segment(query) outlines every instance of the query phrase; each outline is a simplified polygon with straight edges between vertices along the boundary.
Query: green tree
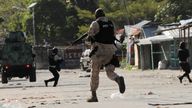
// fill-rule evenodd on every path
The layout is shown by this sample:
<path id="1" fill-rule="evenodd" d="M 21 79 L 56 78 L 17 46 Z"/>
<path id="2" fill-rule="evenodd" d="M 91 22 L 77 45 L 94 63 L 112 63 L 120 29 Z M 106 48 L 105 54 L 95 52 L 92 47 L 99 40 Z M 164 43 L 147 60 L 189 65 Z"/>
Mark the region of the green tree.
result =
<path id="1" fill-rule="evenodd" d="M 142 20 L 149 20 L 153 21 L 155 15 L 158 10 L 157 6 L 162 3 L 160 2 L 162 1 L 150 0 L 103 0 L 99 2 L 99 6 L 104 9 L 107 14 L 108 17 L 114 21 L 117 26 L 117 28 L 124 28 L 122 27 L 126 24 L 134 24 L 140 22 Z"/>
<path id="2" fill-rule="evenodd" d="M 94 19 L 94 15 L 91 11 L 87 10 L 79 9 L 81 8 L 76 8 L 78 13 L 77 16 L 78 14 L 79 23 L 78 27 L 79 29 L 79 33 L 78 31 L 77 35 L 80 36 L 86 32 L 88 31 L 89 27 L 89 26 Z"/>
<path id="3" fill-rule="evenodd" d="M 84 10 L 88 10 L 92 12 L 94 12 L 96 8 L 97 10 L 98 6 L 98 1 L 100 0 L 75 0 L 73 1 L 80 9 Z"/>
<path id="4" fill-rule="evenodd" d="M 136 0 L 138 1 L 134 1 L 130 3 L 132 4 L 128 5 L 128 10 L 130 14 L 128 15 L 130 15 L 130 19 L 133 23 L 137 23 L 141 21 L 142 20 L 149 20 L 154 21 L 154 17 L 156 13 L 158 10 L 158 8 L 157 8 L 160 3 L 154 0 Z"/>
<path id="5" fill-rule="evenodd" d="M 164 23 L 178 22 L 179 20 L 191 18 L 192 16 L 192 9 L 191 4 L 192 6 L 192 1 L 190 0 L 164 0 L 164 4 L 160 7 L 159 6 L 160 10 L 157 13 L 155 17 L 156 21 Z"/>
<path id="6" fill-rule="evenodd" d="M 4 20 L 3 24 L 0 26 L 2 26 L 9 30 L 16 30 L 18 25 L 20 26 L 24 25 L 25 21 L 27 19 L 25 19 L 28 14 L 27 9 L 27 7 L 30 2 L 30 0 L 18 1 L 20 0 L 2 0 L 0 4 L 0 15 Z"/>
<path id="7" fill-rule="evenodd" d="M 117 28 L 123 28 L 125 24 L 134 24 L 140 21 L 145 19 L 150 20 L 154 20 L 154 16 L 158 10 L 157 6 L 168 0 L 80 0 L 71 0 L 71 3 L 66 3 L 65 0 L 36 0 L 37 4 L 35 7 L 35 26 L 37 42 L 38 44 L 42 44 L 43 39 L 47 39 L 50 43 L 56 44 L 60 43 L 67 44 L 67 41 L 69 41 L 84 33 L 88 30 L 89 26 L 93 20 L 95 20 L 94 12 L 97 7 L 103 8 L 106 13 L 107 17 L 109 17 L 115 24 Z M 0 29 L 2 30 L 6 29 L 7 31 L 18 30 L 26 31 L 27 35 L 30 36 L 28 40 L 32 42 L 33 37 L 33 29 L 32 11 L 27 10 L 27 7 L 35 0 L 0 0 Z M 187 15 L 191 15 L 188 12 Z"/>
<path id="8" fill-rule="evenodd" d="M 2 20 L 3 18 L 3 20 L 0 24 L 0 31 L 2 35 L 0 36 L 4 36 L 5 32 L 8 31 L 12 31 L 19 30 L 26 31 L 26 21 L 32 16 L 28 13 L 30 12 L 27 10 L 28 5 L 33 1 L 31 0 L 21 0 L 23 1 L 19 0 L 1 0 L 0 3 L 0 16 Z"/>
<path id="9" fill-rule="evenodd" d="M 124 12 L 124 7 L 121 6 L 123 6 L 122 1 L 118 0 L 106 0 L 104 1 L 105 0 L 99 2 L 99 7 L 103 8 L 106 13 L 106 16 L 114 22 L 117 28 L 120 28 L 124 26 L 125 22 L 127 22 L 128 18 L 128 17 L 125 11 Z"/>
<path id="10" fill-rule="evenodd" d="M 61 41 L 63 44 L 67 44 L 67 40 L 72 40 L 74 37 L 78 29 L 77 28 L 77 18 L 76 14 L 77 14 L 76 10 L 75 10 L 73 5 L 69 4 L 68 6 L 63 2 L 60 0 L 41 0 L 37 5 L 35 9 L 35 13 L 36 31 L 37 41 L 40 45 L 41 44 L 43 39 L 47 39 L 50 42 L 56 45 L 61 44 Z"/>

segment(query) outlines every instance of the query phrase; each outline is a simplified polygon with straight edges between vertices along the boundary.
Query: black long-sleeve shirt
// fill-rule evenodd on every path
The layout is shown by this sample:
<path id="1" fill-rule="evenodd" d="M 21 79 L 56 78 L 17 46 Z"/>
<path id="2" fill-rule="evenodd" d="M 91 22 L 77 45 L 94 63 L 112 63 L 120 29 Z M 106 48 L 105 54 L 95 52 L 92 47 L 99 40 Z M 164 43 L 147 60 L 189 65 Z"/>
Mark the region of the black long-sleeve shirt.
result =
<path id="1" fill-rule="evenodd" d="M 180 61 L 187 61 L 187 58 L 190 56 L 189 53 L 188 49 L 179 49 L 178 52 L 178 57 Z"/>

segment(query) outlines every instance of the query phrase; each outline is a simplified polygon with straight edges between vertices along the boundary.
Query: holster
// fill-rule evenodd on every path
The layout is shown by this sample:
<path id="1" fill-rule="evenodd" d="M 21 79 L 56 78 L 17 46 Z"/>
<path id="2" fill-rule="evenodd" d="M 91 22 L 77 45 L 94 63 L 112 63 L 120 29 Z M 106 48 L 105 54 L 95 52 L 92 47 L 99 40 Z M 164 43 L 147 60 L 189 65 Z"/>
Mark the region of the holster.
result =
<path id="1" fill-rule="evenodd" d="M 60 65 L 63 61 L 63 59 L 59 60 L 58 60 L 55 68 L 56 68 L 57 71 L 60 71 L 61 70 L 61 66 Z"/>
<path id="2" fill-rule="evenodd" d="M 56 70 L 58 71 L 62 70 L 61 69 L 60 65 L 56 65 Z"/>
<path id="3" fill-rule="evenodd" d="M 117 56 L 115 55 L 114 54 L 110 62 L 104 65 L 106 66 L 110 64 L 114 65 L 116 67 L 120 67 L 120 64 Z"/>
<path id="4" fill-rule="evenodd" d="M 91 57 L 95 54 L 98 49 L 98 46 L 96 46 L 96 48 L 95 46 L 91 52 L 90 51 L 89 57 Z"/>

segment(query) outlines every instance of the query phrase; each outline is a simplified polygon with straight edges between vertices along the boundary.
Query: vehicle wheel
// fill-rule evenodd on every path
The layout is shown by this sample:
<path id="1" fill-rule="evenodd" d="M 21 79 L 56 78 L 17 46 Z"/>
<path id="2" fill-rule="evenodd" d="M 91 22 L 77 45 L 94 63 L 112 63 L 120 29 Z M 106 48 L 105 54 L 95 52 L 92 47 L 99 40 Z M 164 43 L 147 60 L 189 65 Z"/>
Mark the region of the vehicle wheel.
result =
<path id="1" fill-rule="evenodd" d="M 36 69 L 34 67 L 30 72 L 29 77 L 29 81 L 32 82 L 36 82 Z"/>
<path id="2" fill-rule="evenodd" d="M 6 78 L 9 80 L 10 80 L 13 78 L 11 77 Z"/>
<path id="3" fill-rule="evenodd" d="M 87 72 L 91 72 L 91 69 L 89 68 L 85 71 Z"/>
<path id="4" fill-rule="evenodd" d="M 2 84 L 8 83 L 7 75 L 3 72 L 2 75 Z"/>
<path id="5" fill-rule="evenodd" d="M 84 67 L 83 63 L 80 63 L 80 69 L 83 71 L 85 71 L 85 67 Z"/>

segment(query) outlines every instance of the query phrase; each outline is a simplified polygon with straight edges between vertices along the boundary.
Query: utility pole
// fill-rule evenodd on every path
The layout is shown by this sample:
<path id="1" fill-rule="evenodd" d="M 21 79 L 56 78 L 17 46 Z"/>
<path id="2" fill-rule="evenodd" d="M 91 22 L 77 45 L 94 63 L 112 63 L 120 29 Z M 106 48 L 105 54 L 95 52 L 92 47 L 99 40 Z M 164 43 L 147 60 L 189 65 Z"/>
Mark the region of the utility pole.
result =
<path id="1" fill-rule="evenodd" d="M 129 14 L 128 15 L 128 10 L 126 5 L 126 3 L 127 5 L 126 0 L 123 0 L 123 3 L 125 11 L 127 15 L 126 14 L 127 18 L 128 26 L 130 23 L 128 16 Z"/>
<path id="2" fill-rule="evenodd" d="M 36 3 L 33 3 L 27 7 L 30 9 L 32 8 L 32 12 L 33 20 L 33 33 L 34 41 L 34 45 L 36 45 L 36 41 L 35 28 L 35 5 L 38 3 L 34 2 Z"/>

